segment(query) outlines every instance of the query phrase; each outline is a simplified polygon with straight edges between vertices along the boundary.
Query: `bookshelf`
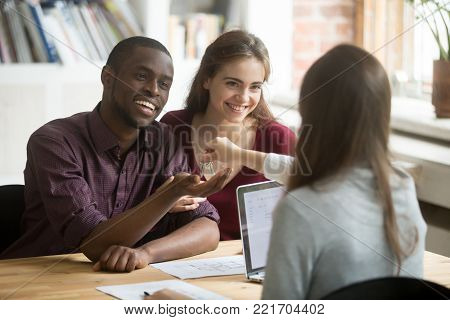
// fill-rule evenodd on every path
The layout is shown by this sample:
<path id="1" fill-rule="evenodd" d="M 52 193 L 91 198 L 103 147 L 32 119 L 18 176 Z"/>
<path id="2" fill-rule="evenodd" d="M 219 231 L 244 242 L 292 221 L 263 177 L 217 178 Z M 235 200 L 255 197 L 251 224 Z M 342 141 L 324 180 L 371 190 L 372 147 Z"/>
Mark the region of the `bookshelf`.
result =
<path id="1" fill-rule="evenodd" d="M 49 63 L 22 63 L 0 64 L 0 185 L 10 183 L 24 183 L 22 174 L 26 160 L 26 144 L 30 135 L 39 127 L 50 120 L 71 115 L 78 112 L 90 111 L 101 98 L 102 89 L 100 72 L 105 60 L 82 59 L 78 62 L 69 64 Z M 213 2 L 229 8 L 227 12 L 231 27 L 240 27 L 256 34 L 265 42 L 271 56 L 273 72 L 266 94 L 269 98 L 281 89 L 290 89 L 290 73 L 284 70 L 290 70 L 292 26 L 292 0 L 275 1 L 265 0 L 127 0 L 135 11 L 137 20 L 142 27 L 142 34 L 157 39 L 169 47 L 169 41 L 171 16 L 175 14 L 184 17 L 200 12 L 202 5 L 207 6 Z M 199 64 L 199 58 L 186 58 L 180 54 L 174 54 L 175 76 L 169 100 L 164 111 L 168 111 L 181 108 L 192 78 Z M 273 23 L 275 13 L 283 17 Z M 275 66 L 273 61 L 277 61 Z"/>

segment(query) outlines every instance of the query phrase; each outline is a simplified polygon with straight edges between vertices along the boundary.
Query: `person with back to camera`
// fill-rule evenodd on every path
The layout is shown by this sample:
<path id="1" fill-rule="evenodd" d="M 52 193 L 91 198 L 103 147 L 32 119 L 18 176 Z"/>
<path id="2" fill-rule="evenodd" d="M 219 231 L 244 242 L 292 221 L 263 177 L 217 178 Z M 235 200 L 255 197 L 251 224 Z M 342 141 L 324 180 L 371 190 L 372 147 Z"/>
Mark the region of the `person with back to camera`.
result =
<path id="1" fill-rule="evenodd" d="M 298 170 L 290 179 L 287 193 L 274 211 L 274 219 L 262 299 L 319 299 L 337 289 L 356 282 L 376 278 L 397 275 L 422 278 L 426 227 L 419 208 L 413 179 L 405 172 L 390 163 L 388 146 L 391 99 L 390 85 L 385 71 L 377 59 L 364 50 L 351 45 L 339 45 L 328 52 L 313 64 L 304 77 L 300 92 L 299 110 L 302 120 L 301 126 L 311 126 L 309 137 L 301 136 L 297 145 L 295 164 Z M 310 167 L 310 174 L 301 174 L 304 167 Z"/>
<path id="2" fill-rule="evenodd" d="M 295 135 L 291 130 L 275 121 L 263 96 L 262 88 L 270 74 L 270 64 L 267 49 L 259 38 L 244 31 L 237 30 L 225 33 L 218 37 L 206 50 L 194 79 L 186 101 L 186 109 L 167 113 L 160 121 L 171 125 L 176 136 L 180 138 L 190 157 L 190 165 L 194 168 L 194 172 L 201 173 L 207 178 L 225 165 L 216 161 L 204 161 L 204 155 L 208 148 L 207 143 L 216 137 L 225 137 L 241 148 L 269 153 L 293 154 L 295 146 Z M 216 207 L 221 217 L 220 230 L 221 240 L 240 239 L 240 233 L 236 197 L 236 188 L 241 185 L 265 181 L 267 180 L 263 175 L 252 169 L 237 162 L 231 164 L 233 171 L 222 190 L 207 198 Z M 186 203 L 195 203 L 195 200 L 186 198 Z"/>

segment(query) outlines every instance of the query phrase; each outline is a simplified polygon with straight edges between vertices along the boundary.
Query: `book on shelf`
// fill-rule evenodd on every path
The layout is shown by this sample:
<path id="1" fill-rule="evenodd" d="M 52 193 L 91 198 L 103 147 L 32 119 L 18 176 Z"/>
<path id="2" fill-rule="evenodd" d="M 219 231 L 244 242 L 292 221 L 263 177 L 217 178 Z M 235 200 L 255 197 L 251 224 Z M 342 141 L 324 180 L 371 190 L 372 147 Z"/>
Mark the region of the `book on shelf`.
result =
<path id="1" fill-rule="evenodd" d="M 28 43 L 27 35 L 26 35 L 22 17 L 17 8 L 15 0 L 7 0 L 3 2 L 2 13 L 6 19 L 8 25 L 8 29 L 11 35 L 12 43 L 15 53 L 15 58 L 17 62 L 28 63 L 32 62 L 33 60 L 30 47 Z"/>
<path id="2" fill-rule="evenodd" d="M 129 37 L 140 34 L 141 27 L 135 22 L 136 16 L 130 8 L 127 2 L 123 0 L 105 0 L 101 3 L 103 3 L 104 7 L 108 9 L 109 13 L 109 19 L 113 19 L 114 23 L 119 29 L 122 33 L 124 38 Z"/>
<path id="3" fill-rule="evenodd" d="M 79 30 L 68 4 L 61 2 L 57 2 L 52 10 L 52 13 L 57 19 L 61 29 L 63 29 L 68 42 L 74 54 L 74 58 L 75 62 L 79 62 L 85 59 L 92 59 L 89 55 L 87 47 L 84 42 L 82 34 L 77 30 Z"/>
<path id="4" fill-rule="evenodd" d="M 43 11 L 38 1 L 27 1 L 34 20 L 34 25 L 38 32 L 40 36 L 41 41 L 44 47 L 47 58 L 45 62 L 53 63 L 58 61 L 58 54 L 55 47 L 54 40 L 47 31 L 43 25 L 44 15 Z"/>
<path id="5" fill-rule="evenodd" d="M 0 54 L 1 62 L 4 63 L 11 63 L 14 59 L 15 61 L 15 53 L 14 48 L 12 45 L 12 41 L 9 30 L 8 24 L 2 10 L 0 10 Z"/>
<path id="6" fill-rule="evenodd" d="M 91 9 L 86 3 L 82 3 L 79 7 L 79 10 L 83 20 L 88 30 L 88 34 L 90 35 L 97 50 L 100 60 L 105 60 L 109 53 L 105 45 L 104 40 L 101 35 L 98 29 L 98 23 L 96 19 L 92 14 Z"/>
<path id="7" fill-rule="evenodd" d="M 120 40 L 132 36 L 142 34 L 142 30 L 138 23 L 133 11 L 127 0 L 74 0 L 70 1 L 54 0 L 5 0 L 0 3 L 0 63 L 60 62 L 66 64 L 78 63 L 83 60 L 98 61 L 106 60 L 111 50 Z"/>
<path id="8" fill-rule="evenodd" d="M 33 16 L 30 5 L 26 1 L 22 1 L 17 4 L 18 8 L 21 15 L 23 19 L 23 23 L 28 34 L 30 39 L 31 50 L 33 55 L 33 60 L 39 62 L 46 62 L 47 60 L 46 50 L 42 41 L 41 42 L 41 37 L 38 28 L 36 28 Z"/>
<path id="9" fill-rule="evenodd" d="M 76 26 L 76 30 L 78 30 L 78 34 L 86 51 L 88 59 L 97 61 L 101 60 L 101 59 L 95 45 L 94 41 L 91 36 L 83 20 L 83 18 L 80 12 L 79 7 L 72 3 L 68 5 L 68 9 L 73 21 L 74 25 Z"/>
<path id="10" fill-rule="evenodd" d="M 207 46 L 211 43 L 220 35 L 223 24 L 223 18 L 221 15 L 202 13 L 188 14 L 183 18 L 177 15 L 171 15 L 169 18 L 169 31 L 168 44 L 170 52 L 176 52 L 178 56 L 180 51 L 184 52 L 183 57 L 187 59 L 199 59 L 202 57 Z"/>
<path id="11" fill-rule="evenodd" d="M 92 6 L 92 9 L 93 13 L 97 19 L 100 28 L 99 28 L 101 32 L 104 36 L 106 45 L 108 52 L 108 53 L 112 50 L 116 43 L 117 43 L 122 39 L 119 35 L 115 30 L 113 26 L 111 26 L 109 22 L 106 18 L 104 14 L 104 12 L 95 2 Z"/>

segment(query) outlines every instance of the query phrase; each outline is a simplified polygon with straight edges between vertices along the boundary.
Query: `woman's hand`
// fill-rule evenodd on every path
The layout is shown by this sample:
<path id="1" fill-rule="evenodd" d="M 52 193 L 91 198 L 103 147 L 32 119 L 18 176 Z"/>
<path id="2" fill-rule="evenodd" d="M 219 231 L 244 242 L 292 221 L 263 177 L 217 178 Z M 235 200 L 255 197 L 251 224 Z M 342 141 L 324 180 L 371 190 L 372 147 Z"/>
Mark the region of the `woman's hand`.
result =
<path id="1" fill-rule="evenodd" d="M 199 197 L 185 196 L 181 198 L 180 198 L 172 208 L 172 209 L 168 211 L 171 213 L 183 212 L 187 211 L 194 210 L 199 207 L 199 203 L 206 201 L 206 197 Z"/>
<path id="2" fill-rule="evenodd" d="M 206 143 L 206 151 L 200 158 L 200 162 L 219 161 L 225 163 L 230 167 L 237 164 L 237 162 L 240 162 L 240 156 L 242 149 L 231 141 L 226 137 L 217 137 L 207 142 Z"/>

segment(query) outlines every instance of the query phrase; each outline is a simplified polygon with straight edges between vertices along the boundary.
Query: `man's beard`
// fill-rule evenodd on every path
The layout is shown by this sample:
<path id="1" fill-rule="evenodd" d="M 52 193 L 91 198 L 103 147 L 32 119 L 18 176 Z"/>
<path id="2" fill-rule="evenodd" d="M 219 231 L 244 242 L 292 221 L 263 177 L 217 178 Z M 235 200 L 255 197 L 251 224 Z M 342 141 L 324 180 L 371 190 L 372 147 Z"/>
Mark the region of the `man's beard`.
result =
<path id="1" fill-rule="evenodd" d="M 113 102 L 112 100 L 113 108 L 113 109 L 121 119 L 123 119 L 128 126 L 133 128 L 136 129 L 145 128 L 151 125 L 151 123 L 155 120 L 153 119 L 147 124 L 143 125 L 138 123 L 127 111 L 125 108 L 123 108 L 121 104 L 117 102 L 114 96 L 113 97 Z M 156 117 L 158 115 L 155 115 L 155 119 Z"/>
<path id="2" fill-rule="evenodd" d="M 137 121 L 131 117 L 129 113 L 116 101 L 114 97 L 113 98 L 113 108 L 120 118 L 124 120 L 127 125 L 133 128 L 138 129 L 140 127 Z"/>
<path id="3" fill-rule="evenodd" d="M 112 110 L 117 113 L 117 114 L 120 118 L 124 120 L 127 125 L 135 129 L 143 128 L 149 126 L 151 122 L 153 122 L 154 118 L 148 125 L 139 125 L 139 123 L 127 112 L 126 108 L 122 107 L 122 104 L 119 103 L 116 98 L 114 94 L 114 92 L 116 88 L 117 82 L 115 81 L 113 86 L 112 103 L 113 107 Z"/>

